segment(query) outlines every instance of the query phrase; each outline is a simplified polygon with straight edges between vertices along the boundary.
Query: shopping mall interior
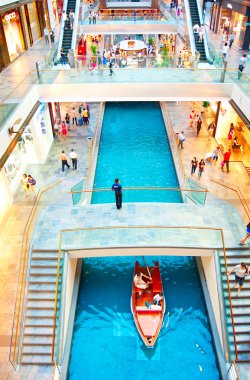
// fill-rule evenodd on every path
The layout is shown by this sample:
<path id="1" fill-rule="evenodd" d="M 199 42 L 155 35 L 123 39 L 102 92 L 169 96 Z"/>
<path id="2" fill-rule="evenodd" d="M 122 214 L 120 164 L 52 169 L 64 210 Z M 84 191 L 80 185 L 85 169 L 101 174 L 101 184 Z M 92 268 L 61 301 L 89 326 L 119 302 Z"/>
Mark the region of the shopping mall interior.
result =
<path id="1" fill-rule="evenodd" d="M 250 166 L 250 5 L 248 1 L 158 0 L 90 0 L 1 0 L 0 5 L 0 228 L 0 380 L 101 379 L 171 379 L 250 380 Z"/>

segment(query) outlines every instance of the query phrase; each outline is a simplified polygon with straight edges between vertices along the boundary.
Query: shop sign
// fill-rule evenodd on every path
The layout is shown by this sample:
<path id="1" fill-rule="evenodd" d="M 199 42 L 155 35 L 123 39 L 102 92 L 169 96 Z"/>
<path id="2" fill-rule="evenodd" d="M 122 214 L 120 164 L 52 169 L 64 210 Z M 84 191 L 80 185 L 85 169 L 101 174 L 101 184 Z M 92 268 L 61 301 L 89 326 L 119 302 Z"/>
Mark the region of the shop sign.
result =
<path id="1" fill-rule="evenodd" d="M 5 22 L 9 23 L 10 21 L 16 19 L 16 12 L 14 11 L 10 13 L 5 15 L 3 18 Z"/>
<path id="2" fill-rule="evenodd" d="M 41 103 L 40 108 L 38 111 L 37 118 L 39 122 L 40 127 L 42 134 L 46 134 L 46 128 L 44 118 L 45 107 L 45 103 Z"/>

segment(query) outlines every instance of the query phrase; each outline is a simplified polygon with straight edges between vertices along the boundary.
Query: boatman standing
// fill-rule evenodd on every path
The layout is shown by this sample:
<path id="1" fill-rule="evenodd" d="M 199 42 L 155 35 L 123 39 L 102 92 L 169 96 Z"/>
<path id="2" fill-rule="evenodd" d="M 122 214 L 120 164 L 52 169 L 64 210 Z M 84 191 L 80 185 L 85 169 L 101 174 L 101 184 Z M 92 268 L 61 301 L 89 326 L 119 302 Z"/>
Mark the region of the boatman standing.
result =
<path id="1" fill-rule="evenodd" d="M 112 191 L 116 192 L 115 193 L 116 205 L 117 209 L 121 209 L 122 207 L 122 187 L 118 178 L 117 179 L 116 177 L 115 182 L 112 186 Z"/>

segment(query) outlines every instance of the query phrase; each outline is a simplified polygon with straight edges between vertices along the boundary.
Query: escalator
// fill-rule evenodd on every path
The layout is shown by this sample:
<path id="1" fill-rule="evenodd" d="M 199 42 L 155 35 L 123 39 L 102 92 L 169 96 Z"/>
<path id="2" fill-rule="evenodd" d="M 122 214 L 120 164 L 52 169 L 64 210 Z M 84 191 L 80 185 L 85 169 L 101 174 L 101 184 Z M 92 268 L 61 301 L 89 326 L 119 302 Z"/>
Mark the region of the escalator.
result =
<path id="1" fill-rule="evenodd" d="M 197 0 L 189 0 L 189 4 L 191 17 L 192 25 L 193 26 L 196 24 L 201 25 L 201 21 L 199 15 L 197 3 Z M 207 62 L 207 60 L 204 43 L 204 38 L 202 42 L 197 41 L 196 44 L 196 50 L 199 52 L 200 56 L 200 62 Z"/>
<path id="2" fill-rule="evenodd" d="M 68 55 L 69 49 L 71 49 L 72 38 L 73 30 L 70 29 L 70 24 L 68 23 L 65 24 L 66 27 L 63 31 L 63 35 L 62 46 L 66 54 L 66 58 Z M 67 9 L 66 14 L 67 12 L 67 16 L 72 9 L 75 13 L 76 1 L 77 0 L 68 0 Z M 73 21 L 76 22 L 76 19 Z"/>

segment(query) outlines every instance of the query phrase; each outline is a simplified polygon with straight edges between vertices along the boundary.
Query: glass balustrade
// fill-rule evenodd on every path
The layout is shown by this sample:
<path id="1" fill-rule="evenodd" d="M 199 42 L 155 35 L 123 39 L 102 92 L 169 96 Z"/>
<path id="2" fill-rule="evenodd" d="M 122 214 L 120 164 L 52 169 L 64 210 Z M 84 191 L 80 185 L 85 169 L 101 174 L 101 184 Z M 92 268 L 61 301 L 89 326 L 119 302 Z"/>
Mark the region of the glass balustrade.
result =
<path id="1" fill-rule="evenodd" d="M 32 71 L 24 78 L 20 84 L 10 90 L 9 94 L 3 96 L 0 106 L 0 125 L 2 126 L 16 110 L 30 90 L 32 85 L 78 84 L 85 83 L 162 83 L 202 84 L 207 83 L 213 84 L 226 83 L 235 83 L 248 97 L 250 94 L 250 78 L 249 74 L 241 73 L 237 70 L 211 67 L 204 69 L 195 67 L 196 62 L 190 59 L 180 67 L 176 67 L 178 64 L 178 60 L 168 57 L 129 57 L 125 60 L 121 59 L 114 64 L 113 69 L 114 75 L 110 76 L 110 69 L 107 64 L 106 66 L 102 65 L 98 67 L 96 57 L 86 58 L 82 57 L 76 63 L 77 68 L 73 68 L 69 70 L 46 70 Z M 94 64 L 90 63 L 94 60 Z"/>
<path id="2" fill-rule="evenodd" d="M 96 249 L 112 248 L 145 247 L 178 247 L 208 249 L 223 248 L 223 243 L 221 237 L 221 229 L 188 227 L 179 227 L 149 226 L 140 226 L 120 227 L 109 227 L 84 229 L 66 230 L 61 231 L 61 250 Z"/>

